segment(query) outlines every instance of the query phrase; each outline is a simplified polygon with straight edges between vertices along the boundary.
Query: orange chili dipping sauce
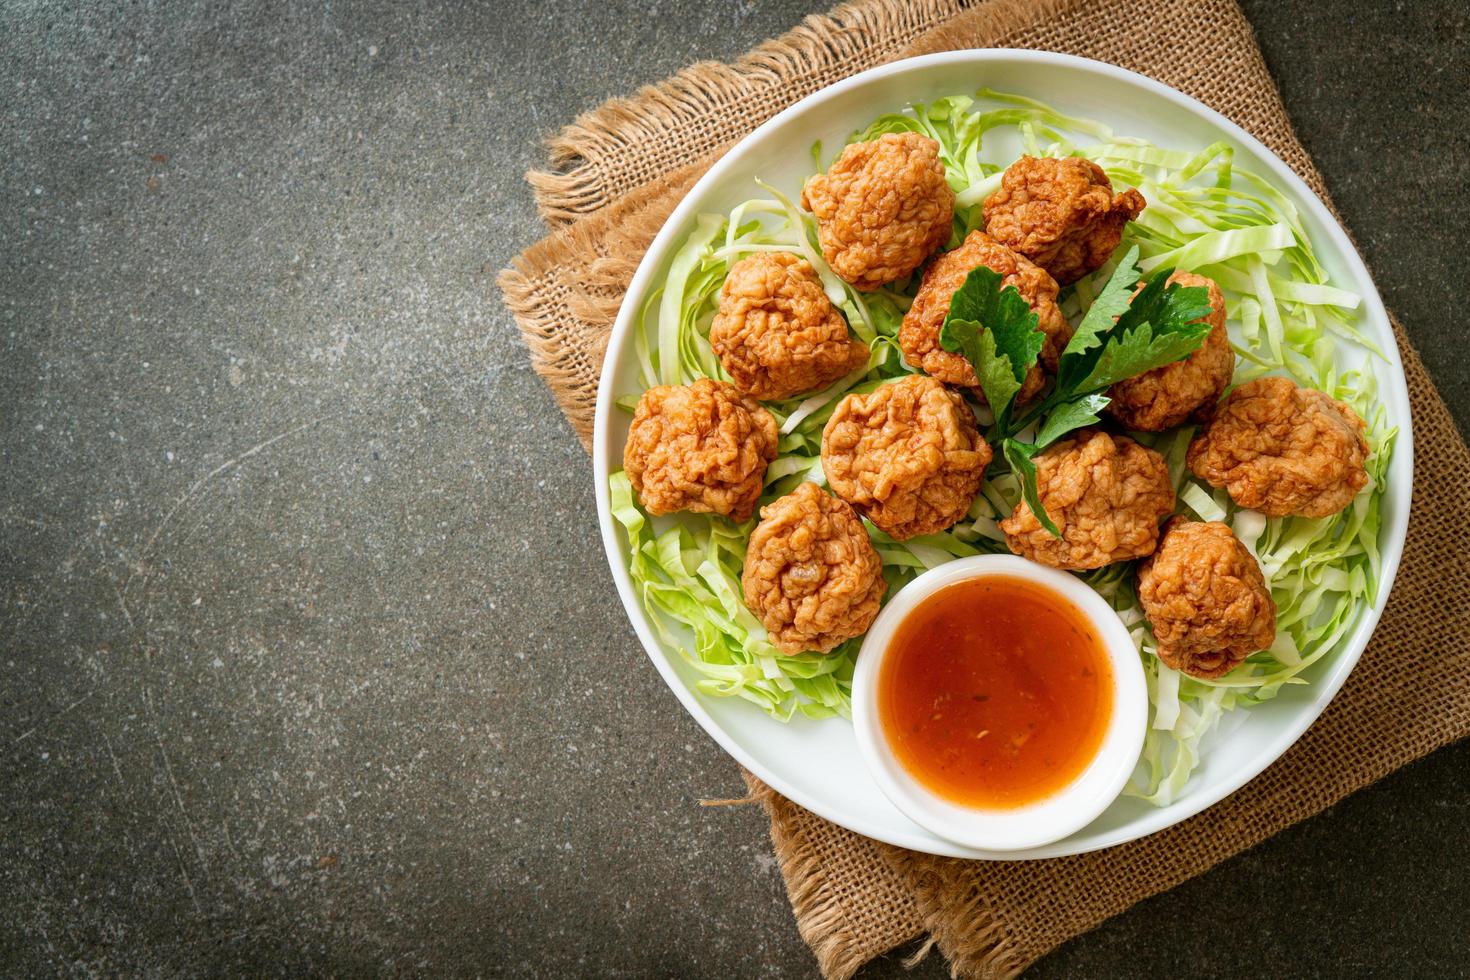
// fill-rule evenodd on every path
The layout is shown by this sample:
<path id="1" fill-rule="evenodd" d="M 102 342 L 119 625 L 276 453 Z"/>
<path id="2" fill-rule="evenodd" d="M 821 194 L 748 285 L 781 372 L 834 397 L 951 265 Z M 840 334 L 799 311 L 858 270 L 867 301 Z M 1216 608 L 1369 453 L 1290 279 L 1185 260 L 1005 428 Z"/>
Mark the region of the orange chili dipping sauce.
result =
<path id="1" fill-rule="evenodd" d="M 899 624 L 881 669 L 878 685 L 878 712 L 883 731 L 898 761 L 917 781 L 942 798 L 961 805 L 987 809 L 1015 808 L 1052 795 L 1078 776 L 1097 753 L 1112 712 L 1112 673 L 1102 640 L 1089 620 L 1061 594 L 1025 580 L 1006 576 L 985 576 L 946 587 L 924 600 Z"/>

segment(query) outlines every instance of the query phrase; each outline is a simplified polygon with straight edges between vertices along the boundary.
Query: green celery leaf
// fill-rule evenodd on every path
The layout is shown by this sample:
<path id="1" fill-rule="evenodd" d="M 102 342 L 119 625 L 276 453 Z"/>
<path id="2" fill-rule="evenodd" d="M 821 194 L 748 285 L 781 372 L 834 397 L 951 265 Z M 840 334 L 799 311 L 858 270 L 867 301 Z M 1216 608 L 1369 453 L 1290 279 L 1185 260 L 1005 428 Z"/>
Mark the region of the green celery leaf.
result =
<path id="1" fill-rule="evenodd" d="M 1099 422 L 1101 412 L 1110 403 L 1110 398 L 1105 394 L 1099 392 L 1087 395 L 1075 400 L 1064 402 L 1048 415 L 1035 440 L 1036 449 L 1043 449 L 1071 431 Z"/>
<path id="2" fill-rule="evenodd" d="M 1039 522 L 1052 536 L 1060 538 L 1061 534 L 1050 518 L 1040 501 L 1037 482 L 1037 472 L 1033 459 L 1038 451 L 1038 447 L 1007 438 L 1002 445 L 1005 457 L 1019 480 L 1023 499 Z"/>
<path id="3" fill-rule="evenodd" d="M 971 362 L 990 407 L 998 418 L 1005 413 L 1031 367 L 1035 364 L 1045 338 L 1037 329 L 1038 318 L 1013 285 L 1001 289 L 1002 276 L 987 267 L 981 266 L 970 271 L 962 285 L 952 296 L 949 311 L 940 332 L 940 343 L 945 350 L 963 355 Z"/>
<path id="4" fill-rule="evenodd" d="M 1166 282 L 1173 269 L 1161 269 L 1150 278 L 1148 283 L 1119 318 L 1109 339 L 1119 337 L 1143 323 L 1152 323 L 1156 334 L 1176 331 L 1191 326 L 1202 326 L 1193 322 L 1210 315 L 1211 307 L 1207 288 L 1200 286 L 1186 287 Z"/>
<path id="5" fill-rule="evenodd" d="M 1116 319 L 1129 308 L 1129 296 L 1142 277 L 1137 267 L 1138 246 L 1131 246 L 1084 316 L 1062 354 L 1062 373 L 1065 380 L 1070 365 L 1078 362 L 1083 354 L 1103 344 L 1114 327 Z M 1077 377 L 1085 376 L 1086 370 Z"/>
<path id="6" fill-rule="evenodd" d="M 952 319 L 946 321 L 941 331 L 941 344 L 945 349 L 965 356 L 973 366 L 986 400 L 998 417 L 1005 411 L 1022 385 L 1016 377 L 1009 356 L 997 352 L 995 334 L 973 320 Z"/>
<path id="7" fill-rule="evenodd" d="M 1208 322 L 1178 324 L 1173 330 L 1156 328 L 1150 322 L 1144 322 L 1124 336 L 1109 343 L 1086 380 L 1077 386 L 1079 391 L 1090 392 L 1105 390 L 1115 383 L 1188 357 L 1202 345 L 1212 328 Z M 1202 287 L 1190 287 L 1201 294 L 1208 295 Z"/>
<path id="8" fill-rule="evenodd" d="M 1101 350 L 1088 358 L 1091 362 L 1084 380 L 1069 379 L 1069 390 L 1079 394 L 1104 389 L 1117 382 L 1187 357 L 1201 346 L 1213 328 L 1202 319 L 1212 312 L 1206 287 L 1184 287 L 1166 282 L 1173 269 L 1161 269 L 1153 275 L 1116 322 Z"/>
<path id="9" fill-rule="evenodd" d="M 1104 388 L 1115 382 L 1180 359 L 1198 349 L 1211 328 L 1206 324 L 1192 322 L 1210 314 L 1208 291 L 1203 287 L 1184 287 L 1166 282 L 1173 269 L 1161 269 L 1150 277 L 1146 285 L 1106 329 L 1096 321 L 1089 326 L 1085 317 L 1076 334 L 1086 336 L 1079 343 L 1075 336 L 1062 360 L 1057 393 L 1063 398 Z M 1111 278 L 1103 293 L 1111 293 L 1115 285 L 1123 289 L 1129 281 L 1136 282 L 1136 274 L 1130 272 L 1128 276 Z M 1184 350 L 1177 354 L 1178 344 L 1162 338 L 1183 335 Z M 1147 344 L 1135 335 L 1149 327 Z M 1116 310 L 1116 296 L 1109 296 L 1109 305 Z M 1128 345 L 1127 357 L 1118 347 Z M 1102 302 L 1102 295 L 1087 316 Z M 1127 261 L 1118 268 L 1123 271 Z"/>

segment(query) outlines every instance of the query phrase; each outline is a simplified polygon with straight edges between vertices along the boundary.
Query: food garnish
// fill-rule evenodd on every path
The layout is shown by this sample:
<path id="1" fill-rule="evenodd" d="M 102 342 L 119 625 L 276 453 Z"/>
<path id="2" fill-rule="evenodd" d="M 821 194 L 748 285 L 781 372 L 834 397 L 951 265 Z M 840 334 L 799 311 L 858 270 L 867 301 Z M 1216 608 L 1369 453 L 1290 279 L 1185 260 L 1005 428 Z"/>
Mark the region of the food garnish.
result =
<path id="1" fill-rule="evenodd" d="M 1226 324 L 1227 314 L 1224 297 L 1217 284 L 1207 277 L 1177 270 L 1168 280 L 1183 286 L 1197 286 L 1207 289 L 1211 310 L 1205 320 L 1211 328 L 1203 344 L 1188 357 L 1116 383 L 1108 391 L 1107 414 L 1128 429 L 1144 432 L 1161 432 L 1189 422 L 1206 420 L 1211 417 L 1220 398 L 1229 386 L 1236 366 Z"/>
<path id="2" fill-rule="evenodd" d="M 1044 388 L 1047 372 L 1055 372 L 1060 353 L 1072 336 L 1072 327 L 1057 304 L 1059 286 L 1047 272 L 978 229 L 971 231 L 958 246 L 937 256 L 925 267 L 919 287 L 901 322 L 898 339 L 907 366 L 984 398 L 972 365 L 963 355 L 946 350 L 939 339 L 945 320 L 949 317 L 952 299 L 972 271 L 983 266 L 1000 275 L 1000 288 L 1014 287 L 1036 317 L 1034 328 L 1043 335 L 1038 363 L 1025 376 L 1015 397 L 1018 404 L 1029 401 Z"/>
<path id="3" fill-rule="evenodd" d="M 1014 286 L 1001 287 L 1002 276 L 983 265 L 971 271 L 954 295 L 940 333 L 940 342 L 946 351 L 963 354 L 970 362 L 1000 430 L 1008 431 L 1012 405 L 1030 368 L 1036 363 L 1045 337 L 1038 329 L 1038 315 L 1033 312 Z"/>
<path id="4" fill-rule="evenodd" d="M 1183 359 L 1198 349 L 1210 332 L 1210 323 L 1200 320 L 1211 312 L 1207 289 L 1168 283 L 1173 268 L 1159 269 L 1130 301 L 1129 296 L 1139 279 L 1137 245 L 1127 251 L 1062 352 L 1055 387 L 1039 406 L 1012 420 L 1013 398 L 1040 352 L 1042 335 L 1035 330 L 1037 319 L 1013 287 L 999 288 L 1000 276 L 985 267 L 974 270 L 955 295 L 941 333 L 941 345 L 970 359 L 996 419 L 995 437 L 1002 440 L 1002 453 L 1020 478 L 1022 496 L 1043 527 L 1056 538 L 1062 534 L 1044 508 L 1036 492 L 1035 455 L 1071 431 L 1097 423 L 1110 398 L 1104 393 L 1115 383 Z M 1035 424 L 1040 426 L 1033 440 L 1022 440 L 1017 434 Z"/>

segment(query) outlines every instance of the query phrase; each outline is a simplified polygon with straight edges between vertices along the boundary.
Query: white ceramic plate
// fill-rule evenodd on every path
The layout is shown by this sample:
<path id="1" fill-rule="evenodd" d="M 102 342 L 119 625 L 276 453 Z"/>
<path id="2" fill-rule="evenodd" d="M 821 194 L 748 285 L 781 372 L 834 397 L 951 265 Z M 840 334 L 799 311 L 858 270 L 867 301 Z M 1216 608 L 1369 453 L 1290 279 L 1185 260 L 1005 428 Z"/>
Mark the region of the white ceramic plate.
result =
<path id="1" fill-rule="evenodd" d="M 1341 228 L 1303 182 L 1262 144 L 1219 114 L 1156 81 L 1106 64 L 1052 53 L 978 49 L 896 62 L 846 79 L 791 106 L 742 140 L 698 182 L 658 234 L 632 282 L 611 336 L 597 403 L 593 466 L 602 539 L 623 604 L 651 659 L 687 710 L 734 758 L 788 798 L 836 824 L 887 843 L 936 854 L 1013 859 L 1074 854 L 1123 843 L 1175 824 L 1232 793 L 1280 756 L 1320 714 L 1341 686 L 1365 647 L 1387 599 L 1402 552 L 1412 484 L 1412 440 L 1406 385 L 1386 312 L 1366 269 Z M 676 653 L 661 646 L 629 581 L 626 540 L 609 511 L 608 478 L 619 466 L 630 417 L 614 406 L 614 397 L 639 391 L 632 341 L 634 317 L 700 212 L 724 212 L 752 195 L 753 177 L 795 191 L 809 171 L 812 142 L 837 147 L 876 116 L 943 96 L 972 93 L 983 86 L 1033 96 L 1068 114 L 1102 120 L 1120 134 L 1139 136 L 1176 149 L 1200 149 L 1221 138 L 1234 146 L 1236 165 L 1264 175 L 1298 207 L 1318 256 L 1334 283 L 1364 296 L 1357 326 L 1391 356 L 1391 363 L 1375 365 L 1390 424 L 1400 427 L 1383 502 L 1383 569 L 1377 605 L 1364 611 L 1340 651 L 1309 672 L 1310 685 L 1288 687 L 1276 699 L 1243 712 L 1244 724 L 1211 744 L 1187 788 L 1172 805 L 1160 808 L 1122 797 L 1088 827 L 1061 841 L 1027 851 L 989 854 L 959 847 L 920 828 L 890 803 L 864 769 L 851 723 L 845 719 L 775 721 L 739 699 L 714 699 L 695 694 L 692 673 Z"/>

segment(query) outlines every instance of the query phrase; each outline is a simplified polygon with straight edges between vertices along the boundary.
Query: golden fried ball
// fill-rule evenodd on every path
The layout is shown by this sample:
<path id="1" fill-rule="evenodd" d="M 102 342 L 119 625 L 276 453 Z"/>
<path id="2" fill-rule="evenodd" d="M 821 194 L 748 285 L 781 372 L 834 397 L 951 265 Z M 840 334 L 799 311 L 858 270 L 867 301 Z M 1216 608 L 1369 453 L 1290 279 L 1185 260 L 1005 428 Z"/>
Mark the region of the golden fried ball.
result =
<path id="1" fill-rule="evenodd" d="M 1167 281 L 1185 287 L 1207 287 L 1211 311 L 1204 319 L 1213 326 L 1203 345 L 1184 360 L 1171 363 L 1117 383 L 1107 392 L 1111 400 L 1107 411 L 1125 427 L 1141 431 L 1160 431 L 1180 425 L 1191 419 L 1202 420 L 1209 417 L 1233 375 L 1234 358 L 1225 324 L 1226 312 L 1223 295 L 1214 280 L 1191 273 L 1175 271 Z"/>
<path id="2" fill-rule="evenodd" d="M 1270 647 L 1275 638 L 1276 608 L 1256 559 L 1223 522 L 1194 523 L 1177 517 L 1169 522 L 1156 552 L 1139 568 L 1138 596 L 1158 643 L 1157 652 L 1162 663 L 1195 677 L 1216 678 L 1228 673 L 1253 653 Z"/>
<path id="3" fill-rule="evenodd" d="M 1023 156 L 1004 171 L 1001 188 L 984 201 L 986 232 L 1047 270 L 1062 285 L 1070 284 L 1102 266 L 1119 244 L 1124 226 L 1144 209 L 1147 201 L 1133 188 L 1114 196 L 1109 178 L 1098 165 L 1082 157 L 1042 158 Z"/>
<path id="4" fill-rule="evenodd" d="M 925 271 L 919 291 L 902 322 L 899 335 L 901 348 L 908 363 L 947 383 L 973 389 L 979 384 L 972 366 L 963 355 L 943 350 L 939 341 L 940 330 L 949 311 L 952 297 L 972 270 L 983 265 L 1002 276 L 1002 288 L 1013 285 L 1038 317 L 1037 329 L 1045 335 L 1040 363 L 1054 373 L 1061 352 L 1071 338 L 1072 328 L 1056 304 L 1058 285 L 1047 272 L 979 230 L 971 232 L 960 246 L 938 257 Z M 1045 384 L 1041 366 L 1032 366 L 1017 397 L 1021 402 L 1030 399 Z"/>
<path id="5" fill-rule="evenodd" d="M 821 455 L 824 472 L 833 491 L 893 538 L 901 540 L 946 529 L 964 517 L 976 494 L 993 452 L 977 431 L 972 412 L 961 396 L 930 377 L 911 375 L 866 394 L 849 394 L 839 403 L 824 430 Z"/>
<path id="6" fill-rule="evenodd" d="M 1113 436 L 1098 430 L 1086 430 L 1051 447 L 1035 458 L 1040 503 L 1063 536 L 1055 539 L 1037 520 L 1024 499 L 1000 525 L 1011 552 L 1055 568 L 1082 570 L 1146 556 L 1154 551 L 1159 533 L 1159 521 L 1173 511 L 1175 497 L 1167 467 L 1161 455 L 1123 436 Z"/>
<path id="7" fill-rule="evenodd" d="M 768 463 L 777 455 L 778 428 L 772 414 L 728 383 L 704 378 L 688 386 L 661 386 L 645 390 L 638 403 L 624 452 L 624 468 L 644 508 L 654 516 L 682 510 L 725 515 L 739 523 L 749 518 L 754 511 Z"/>
<path id="8" fill-rule="evenodd" d="M 742 579 L 745 602 L 767 628 L 772 645 L 791 655 L 805 651 L 828 652 L 846 640 L 865 633 L 877 615 L 886 588 L 881 561 L 854 509 L 808 482 L 761 509 L 761 520 L 749 539 Z"/>
<path id="9" fill-rule="evenodd" d="M 867 348 L 849 335 L 847 323 L 827 297 L 809 261 L 785 252 L 754 254 L 732 265 L 720 293 L 718 310 L 709 332 L 711 347 L 738 388 L 759 400 L 778 400 L 822 388 L 865 365 L 869 355 Z"/>
<path id="10" fill-rule="evenodd" d="M 1301 388 L 1287 378 L 1264 377 L 1239 386 L 1221 403 L 1211 424 L 1191 442 L 1186 459 L 1193 474 L 1215 487 L 1224 487 L 1237 505 L 1275 516 L 1325 517 L 1343 510 L 1368 483 L 1365 465 L 1368 449 L 1363 420 L 1348 406 L 1319 391 Z"/>
<path id="11" fill-rule="evenodd" d="M 916 133 L 906 132 L 847 146 L 825 174 L 810 176 L 802 190 L 801 204 L 817 218 L 821 246 L 827 261 L 839 276 L 860 290 L 872 290 L 913 273 L 931 253 L 949 239 L 955 197 L 945 178 L 945 169 L 938 156 L 939 143 Z"/>

